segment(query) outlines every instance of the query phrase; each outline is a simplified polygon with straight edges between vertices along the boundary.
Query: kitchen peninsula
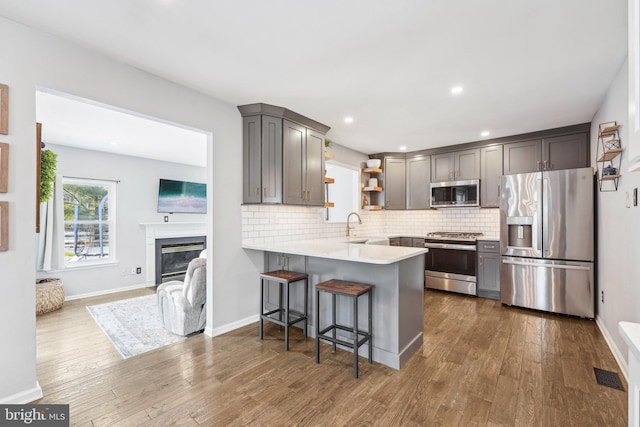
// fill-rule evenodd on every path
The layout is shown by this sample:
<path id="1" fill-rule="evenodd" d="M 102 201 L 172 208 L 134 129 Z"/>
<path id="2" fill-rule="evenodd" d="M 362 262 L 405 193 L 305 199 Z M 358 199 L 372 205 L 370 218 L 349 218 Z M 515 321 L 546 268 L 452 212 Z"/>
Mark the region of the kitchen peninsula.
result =
<path id="1" fill-rule="evenodd" d="M 243 245 L 244 249 L 264 251 L 264 271 L 286 268 L 293 271 L 306 272 L 309 276 L 310 287 L 308 332 L 310 337 L 315 337 L 315 284 L 331 279 L 340 279 L 374 285 L 373 300 L 373 360 L 399 370 L 423 344 L 423 329 L 424 307 L 423 301 L 425 248 L 398 247 L 375 244 L 374 239 L 347 240 L 333 238 Z M 347 305 L 348 301 L 337 300 L 337 319 L 339 323 L 349 325 L 353 322 L 351 311 Z M 302 291 L 293 287 L 291 293 L 291 309 L 301 311 L 303 303 Z M 330 304 L 323 304 L 321 315 L 321 326 L 330 318 Z M 267 305 L 271 302 L 277 305 L 277 293 L 275 287 L 267 293 Z M 367 319 L 361 315 L 359 326 L 366 330 Z M 361 354 L 368 353 L 365 344 Z M 362 313 L 366 313 L 364 300 Z"/>

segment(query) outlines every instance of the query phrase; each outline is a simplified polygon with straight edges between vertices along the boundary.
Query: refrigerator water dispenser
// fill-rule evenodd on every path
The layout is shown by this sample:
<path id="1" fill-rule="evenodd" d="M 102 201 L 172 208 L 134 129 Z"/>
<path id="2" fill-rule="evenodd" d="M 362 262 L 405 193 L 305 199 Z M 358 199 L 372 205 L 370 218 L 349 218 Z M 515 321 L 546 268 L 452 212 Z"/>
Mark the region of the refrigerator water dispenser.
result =
<path id="1" fill-rule="evenodd" d="M 533 217 L 507 217 L 508 235 L 508 241 L 507 245 L 510 247 L 525 248 L 533 248 L 532 235 Z"/>

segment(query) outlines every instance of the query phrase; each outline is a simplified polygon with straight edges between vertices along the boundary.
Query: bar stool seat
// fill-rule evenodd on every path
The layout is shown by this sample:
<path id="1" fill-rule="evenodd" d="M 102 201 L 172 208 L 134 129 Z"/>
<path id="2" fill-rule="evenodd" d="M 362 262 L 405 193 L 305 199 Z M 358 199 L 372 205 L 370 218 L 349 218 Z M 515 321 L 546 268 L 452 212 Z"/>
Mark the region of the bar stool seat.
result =
<path id="1" fill-rule="evenodd" d="M 354 378 L 358 378 L 358 348 L 368 341 L 368 362 L 372 364 L 372 354 L 373 350 L 372 337 L 372 299 L 374 286 L 366 284 L 334 279 L 316 284 L 316 316 L 315 320 L 316 328 L 316 363 L 320 363 L 320 351 L 319 346 L 320 340 L 326 341 L 332 343 L 332 348 L 335 353 L 337 344 L 353 349 L 354 359 Z M 336 299 L 337 295 L 349 297 L 353 299 L 353 327 L 343 325 L 339 325 L 336 321 Z M 320 292 L 326 292 L 332 294 L 332 324 L 320 330 Z M 359 330 L 358 325 L 358 298 L 368 293 L 368 331 Z M 353 341 L 348 341 L 336 337 L 336 330 L 346 331 L 353 334 Z M 325 335 L 331 331 L 331 336 Z"/>
<path id="2" fill-rule="evenodd" d="M 261 283 L 260 286 L 260 309 L 259 338 L 263 341 L 264 320 L 277 324 L 285 329 L 284 345 L 285 351 L 289 351 L 289 327 L 299 322 L 304 322 L 303 332 L 306 340 L 307 334 L 308 308 L 308 288 L 307 284 L 308 278 L 308 274 L 285 270 L 277 270 L 260 274 Z M 265 307 L 264 293 L 265 281 L 270 281 L 278 283 L 279 287 L 279 305 L 277 309 L 264 312 Z M 304 281 L 304 309 L 302 313 L 290 309 L 289 299 L 290 293 L 290 284 Z"/>

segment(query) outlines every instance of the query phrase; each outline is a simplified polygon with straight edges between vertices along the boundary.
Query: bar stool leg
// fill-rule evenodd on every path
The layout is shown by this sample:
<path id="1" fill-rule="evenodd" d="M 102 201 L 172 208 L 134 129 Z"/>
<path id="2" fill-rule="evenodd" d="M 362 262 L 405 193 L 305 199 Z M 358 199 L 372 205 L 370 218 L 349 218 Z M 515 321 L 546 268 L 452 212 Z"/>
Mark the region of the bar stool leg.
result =
<path id="1" fill-rule="evenodd" d="M 332 325 L 334 325 L 333 329 L 332 330 L 332 336 L 334 340 L 336 339 L 336 332 L 337 328 L 335 327 L 336 323 L 336 294 L 332 294 Z M 336 352 L 337 349 L 335 341 L 334 343 L 333 341 L 332 346 L 332 352 Z"/>
<path id="2" fill-rule="evenodd" d="M 320 351 L 319 346 L 320 340 L 319 335 L 320 337 L 320 327 L 319 323 L 320 317 L 320 305 L 319 301 L 320 297 L 320 291 L 316 289 L 315 312 L 315 348 L 316 364 L 320 364 Z"/>
<path id="3" fill-rule="evenodd" d="M 283 304 L 283 283 L 279 281 L 278 285 L 279 289 L 279 308 L 278 319 L 282 322 Z M 280 324 L 278 327 L 280 332 L 281 330 L 282 332 L 282 327 Z"/>
<path id="4" fill-rule="evenodd" d="M 259 316 L 260 314 L 259 325 L 259 339 L 263 341 L 263 318 L 262 316 L 264 312 L 264 279 L 260 279 L 260 309 Z"/>
<path id="5" fill-rule="evenodd" d="M 305 341 L 306 341 L 308 334 L 307 330 L 308 324 L 308 280 L 304 278 L 304 318 L 305 316 L 304 323 L 304 329 L 303 329 Z"/>
<path id="6" fill-rule="evenodd" d="M 289 303 L 290 287 L 290 283 L 286 283 L 284 286 L 286 287 L 285 293 L 284 304 L 285 304 L 284 311 L 284 316 L 285 340 L 284 338 L 285 344 L 285 351 L 289 351 Z"/>
<path id="7" fill-rule="evenodd" d="M 353 321 L 354 339 L 354 353 L 353 351 L 354 359 L 354 378 L 358 379 L 358 296 L 353 297 L 353 305 L 354 305 L 353 309 L 354 317 Z"/>
<path id="8" fill-rule="evenodd" d="M 372 291 L 368 291 L 368 331 L 369 335 L 368 340 L 369 352 L 368 357 L 368 361 L 371 365 L 372 361 L 373 348 L 372 337 Z"/>

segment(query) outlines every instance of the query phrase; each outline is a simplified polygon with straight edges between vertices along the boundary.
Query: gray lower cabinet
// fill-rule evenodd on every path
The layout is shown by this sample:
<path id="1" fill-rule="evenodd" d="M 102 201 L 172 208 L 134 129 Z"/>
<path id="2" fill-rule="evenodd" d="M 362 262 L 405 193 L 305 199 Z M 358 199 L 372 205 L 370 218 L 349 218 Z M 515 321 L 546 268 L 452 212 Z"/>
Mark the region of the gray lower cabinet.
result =
<path id="1" fill-rule="evenodd" d="M 430 156 L 418 156 L 406 159 L 406 209 L 430 209 L 430 189 L 431 163 Z"/>
<path id="2" fill-rule="evenodd" d="M 243 203 L 282 203 L 282 119 L 268 116 L 256 115 L 243 118 Z"/>
<path id="3" fill-rule="evenodd" d="M 441 182 L 459 180 L 480 179 L 480 149 L 471 149 L 439 154 L 431 156 L 432 182 Z"/>
<path id="4" fill-rule="evenodd" d="M 477 296 L 500 300 L 500 241 L 480 240 L 477 243 Z"/>
<path id="5" fill-rule="evenodd" d="M 589 166 L 589 143 L 586 132 L 518 142 L 504 145 L 504 175 L 535 172 L 539 171 L 569 169 Z"/>
<path id="6" fill-rule="evenodd" d="M 499 207 L 500 197 L 500 178 L 503 173 L 503 145 L 496 145 L 481 148 L 480 152 L 481 166 L 480 189 L 480 207 Z"/>
<path id="7" fill-rule="evenodd" d="M 324 160 L 323 151 L 324 139 L 323 135 L 296 123 L 283 119 L 283 203 L 288 204 L 319 206 L 324 206 Z"/>
<path id="8" fill-rule="evenodd" d="M 384 177 L 385 209 L 405 209 L 406 204 L 405 193 L 405 159 L 391 158 L 385 158 L 384 163 Z"/>

